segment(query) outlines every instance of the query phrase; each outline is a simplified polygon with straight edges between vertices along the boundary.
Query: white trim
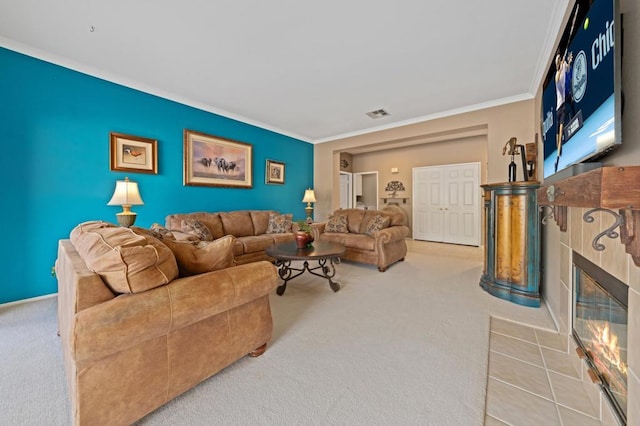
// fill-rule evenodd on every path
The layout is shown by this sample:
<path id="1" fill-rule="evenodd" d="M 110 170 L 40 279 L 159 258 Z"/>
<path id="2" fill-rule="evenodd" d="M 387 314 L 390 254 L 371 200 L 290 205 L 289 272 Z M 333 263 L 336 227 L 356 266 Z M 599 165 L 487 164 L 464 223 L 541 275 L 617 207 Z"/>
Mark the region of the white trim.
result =
<path id="1" fill-rule="evenodd" d="M 564 0 L 555 4 L 555 9 L 552 13 L 552 19 L 549 25 L 543 44 L 542 48 L 539 53 L 537 64 L 531 83 L 530 90 L 531 93 L 536 93 L 540 87 L 551 60 L 558 41 L 561 36 L 562 26 L 565 21 L 565 16 L 568 11 L 569 5 L 573 6 L 573 1 Z"/>
<path id="2" fill-rule="evenodd" d="M 57 297 L 58 293 L 56 293 L 58 292 L 50 294 L 36 297 L 9 302 L 2 304 L 0 304 L 0 308 L 18 305 L 52 298 Z"/>
<path id="3" fill-rule="evenodd" d="M 522 94 L 473 105 L 463 107 L 415 118 L 357 131 L 342 134 L 319 139 L 312 140 L 313 144 L 323 143 L 376 132 L 437 119 L 451 116 L 485 109 L 521 101 L 533 99 L 534 95 L 530 93 L 522 93 Z"/>
<path id="4" fill-rule="evenodd" d="M 347 209 L 353 208 L 353 200 L 354 196 L 353 195 L 354 191 L 353 184 L 353 173 L 344 171 L 339 171 L 340 180 L 342 179 L 341 176 L 344 175 L 348 177 L 347 198 Z M 340 196 L 342 199 L 342 193 L 341 191 Z M 340 190 L 342 191 L 342 186 L 340 186 Z"/>

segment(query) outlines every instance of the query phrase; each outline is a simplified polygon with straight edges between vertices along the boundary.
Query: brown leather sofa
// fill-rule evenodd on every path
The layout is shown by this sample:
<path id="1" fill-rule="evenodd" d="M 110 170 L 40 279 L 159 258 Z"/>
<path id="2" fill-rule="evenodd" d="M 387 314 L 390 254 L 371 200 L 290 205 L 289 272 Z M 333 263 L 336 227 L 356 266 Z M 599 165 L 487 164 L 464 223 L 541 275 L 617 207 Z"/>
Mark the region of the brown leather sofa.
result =
<path id="1" fill-rule="evenodd" d="M 407 225 L 407 215 L 399 206 L 390 206 L 380 210 L 340 209 L 333 212 L 332 217 L 342 216 L 346 217 L 347 232 L 326 232 L 330 229 L 329 222 L 315 223 L 313 227 L 315 240 L 338 242 L 346 245 L 346 252 L 341 258 L 345 260 L 360 262 L 377 266 L 380 272 L 384 272 L 393 263 L 404 260 L 407 252 L 407 246 L 405 240 L 409 235 L 410 231 Z M 383 228 L 368 234 L 367 229 L 372 221 L 377 216 L 388 218 Z"/>
<path id="2" fill-rule="evenodd" d="M 150 236 L 137 234 L 133 230 L 99 222 L 80 224 L 71 234 L 71 239 L 60 240 L 55 268 L 58 281 L 58 322 L 73 420 L 75 425 L 126 425 L 134 422 L 247 354 L 257 356 L 263 352 L 272 335 L 272 320 L 268 296 L 279 283 L 275 267 L 270 262 L 260 261 L 238 266 L 226 265 L 216 264 L 221 269 L 179 278 L 176 258 L 166 244 Z M 219 241 L 230 250 L 233 240 L 231 236 Z"/>
<path id="3" fill-rule="evenodd" d="M 234 246 L 234 254 L 236 262 L 239 265 L 262 260 L 273 261 L 265 252 L 266 248 L 274 244 L 295 240 L 292 230 L 296 230 L 297 224 L 291 222 L 291 214 L 287 215 L 290 224 L 287 232 L 269 232 L 270 215 L 282 216 L 275 210 L 240 210 L 227 212 L 199 212 L 168 215 L 165 220 L 165 227 L 172 232 L 177 233 L 184 229 L 184 221 L 193 220 L 201 222 L 210 232 L 214 240 L 227 235 L 232 235 L 236 237 L 236 242 Z"/>

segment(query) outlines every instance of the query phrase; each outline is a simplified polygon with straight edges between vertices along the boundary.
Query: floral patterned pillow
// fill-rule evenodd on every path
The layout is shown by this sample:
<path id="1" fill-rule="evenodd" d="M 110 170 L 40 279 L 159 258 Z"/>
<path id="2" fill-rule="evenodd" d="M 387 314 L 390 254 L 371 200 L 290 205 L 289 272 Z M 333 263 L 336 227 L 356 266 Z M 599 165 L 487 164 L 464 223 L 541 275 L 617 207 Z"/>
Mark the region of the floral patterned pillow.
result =
<path id="1" fill-rule="evenodd" d="M 165 227 L 157 223 L 153 223 L 150 229 L 154 236 L 160 240 L 167 239 L 175 240 L 176 239 L 172 232 L 173 231 L 171 231 Z"/>
<path id="2" fill-rule="evenodd" d="M 390 218 L 385 216 L 380 215 L 376 215 L 371 219 L 367 225 L 365 233 L 370 236 L 375 236 L 373 235 L 380 230 L 388 227 L 390 223 Z"/>
<path id="3" fill-rule="evenodd" d="M 266 232 L 268 234 L 272 234 L 287 233 L 292 232 L 292 214 L 284 214 L 270 213 L 269 218 L 268 226 Z"/>
<path id="4" fill-rule="evenodd" d="M 348 221 L 346 215 L 333 215 L 329 220 L 325 228 L 325 232 L 332 233 L 348 233 Z"/>
<path id="5" fill-rule="evenodd" d="M 213 236 L 210 230 L 201 221 L 197 220 L 192 220 L 188 219 L 186 220 L 182 220 L 181 225 L 181 232 L 191 235 L 196 236 L 199 240 L 204 241 L 213 241 Z"/>

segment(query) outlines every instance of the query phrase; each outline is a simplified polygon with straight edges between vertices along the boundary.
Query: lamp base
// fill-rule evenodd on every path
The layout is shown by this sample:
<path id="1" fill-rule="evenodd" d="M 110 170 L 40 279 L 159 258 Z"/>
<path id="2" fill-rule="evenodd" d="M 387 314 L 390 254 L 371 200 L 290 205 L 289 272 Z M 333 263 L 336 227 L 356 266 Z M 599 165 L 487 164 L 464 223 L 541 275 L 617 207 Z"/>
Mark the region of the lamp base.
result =
<path id="1" fill-rule="evenodd" d="M 116 214 L 117 221 L 120 226 L 129 228 L 130 227 L 134 224 L 137 217 L 137 214 L 134 212 L 122 212 Z"/>
<path id="2" fill-rule="evenodd" d="M 312 219 L 313 211 L 313 207 L 306 207 L 305 210 L 307 216 L 306 221 L 309 224 L 313 222 L 313 217 Z"/>

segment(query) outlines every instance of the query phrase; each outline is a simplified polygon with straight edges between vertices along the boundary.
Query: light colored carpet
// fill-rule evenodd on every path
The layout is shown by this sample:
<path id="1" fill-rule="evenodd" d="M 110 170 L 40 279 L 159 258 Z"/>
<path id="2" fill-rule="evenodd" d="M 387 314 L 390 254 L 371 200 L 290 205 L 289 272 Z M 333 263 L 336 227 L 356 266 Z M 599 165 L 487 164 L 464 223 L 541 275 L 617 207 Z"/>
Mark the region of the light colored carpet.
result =
<path id="1" fill-rule="evenodd" d="M 338 278 L 343 288 L 335 294 L 325 280 L 306 274 L 290 282 L 284 296 L 271 295 L 275 334 L 265 354 L 257 358 L 244 358 L 141 420 L 140 425 L 392 425 L 482 425 L 484 416 L 490 314 L 542 328 L 555 328 L 547 310 L 522 307 L 487 295 L 478 285 L 482 264 L 481 252 L 476 248 L 410 241 L 408 258 L 380 274 L 375 267 L 349 263 L 338 265 Z M 27 304 L 0 308 L 0 424 L 66 425 L 70 419 L 58 339 L 56 335 L 55 298 Z"/>

